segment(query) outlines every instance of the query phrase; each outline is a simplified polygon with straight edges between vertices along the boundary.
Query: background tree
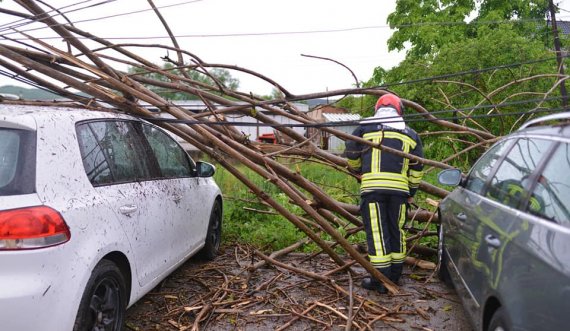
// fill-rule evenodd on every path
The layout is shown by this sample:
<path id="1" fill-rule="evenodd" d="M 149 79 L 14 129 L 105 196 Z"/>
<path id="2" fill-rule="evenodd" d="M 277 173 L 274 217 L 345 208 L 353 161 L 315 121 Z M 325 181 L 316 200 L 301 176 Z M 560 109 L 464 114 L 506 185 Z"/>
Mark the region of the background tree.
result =
<path id="1" fill-rule="evenodd" d="M 207 71 L 213 77 L 220 83 L 228 89 L 235 91 L 239 88 L 239 79 L 232 77 L 230 72 L 228 70 L 220 68 L 214 68 Z M 199 98 L 196 95 L 185 93 L 175 90 L 169 90 L 162 88 L 158 88 L 155 86 L 148 86 L 152 91 L 170 100 L 195 100 Z M 129 67 L 128 72 L 131 74 L 138 74 L 155 80 L 169 82 L 169 78 L 162 74 L 154 72 L 149 72 L 143 69 L 136 67 Z M 187 74 L 192 80 L 212 86 L 216 84 L 211 77 L 203 73 L 193 69 L 186 69 Z M 165 63 L 162 68 L 164 70 L 174 70 L 174 66 L 169 63 Z"/>
<path id="2" fill-rule="evenodd" d="M 522 118 L 519 113 L 532 110 L 538 106 L 555 108 L 560 106 L 560 100 L 548 101 L 558 96 L 558 89 L 549 91 L 559 78 L 552 43 L 551 32 L 547 20 L 548 0 L 478 0 L 398 0 L 396 10 L 388 16 L 388 22 L 395 31 L 388 41 L 389 50 L 406 50 L 406 59 L 389 71 L 378 66 L 365 87 L 384 86 L 405 98 L 417 102 L 440 118 L 452 119 L 458 117 L 456 122 L 469 123 L 464 117 L 471 115 L 482 116 L 493 115 L 497 117 L 481 118 L 471 123 L 496 135 L 506 135 L 529 116 Z M 433 135 L 424 137 L 424 144 L 428 145 L 428 158 L 441 159 L 478 141 L 472 136 Z M 351 109 L 366 116 L 370 115 L 375 100 L 371 97 L 364 97 L 361 108 L 353 99 Z M 414 122 L 411 116 L 407 121 L 419 132 L 431 132 L 437 129 L 427 121 Z M 461 159 L 467 165 L 485 149 L 480 147 Z M 519 103 L 508 107 L 491 107 L 502 103 Z M 473 107 L 480 107 L 475 110 L 457 111 Z M 547 101 L 535 101 L 544 97 Z"/>

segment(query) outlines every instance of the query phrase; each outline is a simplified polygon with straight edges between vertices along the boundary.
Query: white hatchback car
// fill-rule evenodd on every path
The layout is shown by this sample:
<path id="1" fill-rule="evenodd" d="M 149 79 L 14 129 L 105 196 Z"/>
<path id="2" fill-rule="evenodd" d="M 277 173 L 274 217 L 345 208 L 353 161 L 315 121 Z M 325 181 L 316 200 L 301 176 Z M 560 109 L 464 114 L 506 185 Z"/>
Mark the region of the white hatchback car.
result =
<path id="1" fill-rule="evenodd" d="M 214 259 L 220 244 L 222 217 L 222 195 L 212 176 L 215 170 L 211 164 L 193 161 L 174 139 L 159 127 L 127 115 L 81 110 L 0 105 L 0 330 L 31 330 L 121 330 L 125 310 L 150 290 L 192 255 L 199 253 L 206 259 Z"/>

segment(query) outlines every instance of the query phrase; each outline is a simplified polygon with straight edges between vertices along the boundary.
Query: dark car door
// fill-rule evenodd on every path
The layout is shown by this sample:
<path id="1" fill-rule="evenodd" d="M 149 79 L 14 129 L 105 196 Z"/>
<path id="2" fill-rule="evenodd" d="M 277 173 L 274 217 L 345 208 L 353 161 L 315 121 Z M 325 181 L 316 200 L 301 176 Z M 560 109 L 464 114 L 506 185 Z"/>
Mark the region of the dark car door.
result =
<path id="1" fill-rule="evenodd" d="M 495 293 L 500 285 L 504 270 L 503 265 L 507 252 L 508 245 L 517 234 L 509 231 L 519 215 L 524 201 L 525 179 L 534 172 L 544 155 L 548 150 L 549 142 L 526 139 L 512 139 L 496 146 L 473 167 L 464 189 L 455 190 L 452 196 L 449 211 L 443 218 L 451 219 L 447 233 L 452 234 L 446 237 L 446 244 L 449 255 L 461 279 L 455 283 L 464 285 L 460 292 L 464 297 L 465 306 L 475 316 L 480 316 L 480 309 L 489 293 Z"/>
<path id="2" fill-rule="evenodd" d="M 514 220 L 510 231 L 512 240 L 504 257 L 503 277 L 509 281 L 503 282 L 500 290 L 503 295 L 505 305 L 508 309 L 514 329 L 541 330 L 566 330 L 570 324 L 570 256 L 570 198 L 570 143 L 559 143 L 548 158 L 543 170 L 537 173 L 529 183 L 527 188 L 531 193 L 521 216 Z"/>
<path id="3" fill-rule="evenodd" d="M 520 138 L 512 145 L 492 176 L 489 181 L 479 204 L 470 206 L 467 212 L 475 227 L 466 246 L 470 263 L 466 263 L 460 271 L 466 283 L 477 302 L 482 305 L 488 293 L 496 293 L 504 274 L 504 261 L 509 253 L 510 242 L 521 233 L 511 230 L 512 226 L 520 216 L 526 200 L 526 191 L 529 184 L 528 178 L 532 178 L 534 172 L 549 149 L 551 141 L 524 138 Z"/>
<path id="4" fill-rule="evenodd" d="M 477 240 L 478 214 L 480 214 L 481 204 L 484 200 L 483 196 L 486 183 L 507 148 L 512 145 L 513 140 L 505 140 L 490 148 L 486 154 L 481 157 L 471 170 L 464 187 L 460 187 L 453 191 L 442 203 L 440 207 L 442 226 L 444 233 L 444 243 L 445 254 L 449 257 L 451 273 L 459 293 L 466 308 L 474 313 L 478 310 L 478 303 L 463 279 L 465 270 L 470 268 L 472 246 Z M 472 283 L 472 278 L 466 280 Z"/>

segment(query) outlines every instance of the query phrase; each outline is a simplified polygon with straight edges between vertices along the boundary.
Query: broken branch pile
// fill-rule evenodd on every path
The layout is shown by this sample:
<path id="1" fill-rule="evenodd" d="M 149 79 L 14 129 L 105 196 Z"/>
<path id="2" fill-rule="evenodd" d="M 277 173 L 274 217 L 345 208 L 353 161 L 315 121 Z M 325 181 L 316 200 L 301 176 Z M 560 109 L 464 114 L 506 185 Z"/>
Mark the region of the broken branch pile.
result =
<path id="1" fill-rule="evenodd" d="M 355 285 L 360 281 L 360 277 L 355 277 L 345 270 L 340 270 L 333 261 L 322 256 L 308 260 L 304 254 L 291 254 L 276 261 L 278 254 L 266 256 L 247 246 L 236 246 L 226 250 L 215 261 L 205 264 L 195 261 L 190 261 L 127 312 L 126 327 L 130 330 L 168 329 L 187 330 L 207 329 L 218 330 L 304 330 L 308 329 L 339 330 L 375 330 L 381 328 L 388 328 L 396 330 L 435 330 L 443 321 L 462 309 L 458 300 L 454 299 L 453 292 L 441 288 L 441 283 L 424 283 L 432 272 L 418 269 L 412 271 L 402 287 L 409 293 L 389 297 L 383 296 L 381 300 Z M 355 271 L 363 271 L 355 266 Z M 267 264 L 275 266 L 268 269 Z"/>
<path id="2" fill-rule="evenodd" d="M 323 189 L 278 161 L 277 156 L 308 155 L 331 167 L 331 171 L 348 168 L 345 159 L 321 149 L 301 134 L 289 127 L 281 126 L 271 115 L 279 115 L 303 124 L 317 124 L 305 114 L 297 109 L 292 102 L 311 98 L 357 94 L 383 95 L 387 91 L 379 89 L 351 89 L 306 95 L 295 95 L 265 76 L 240 67 L 206 63 L 192 53 L 178 48 L 176 40 L 172 37 L 173 47 L 156 45 L 152 47 L 176 51 L 177 60 L 167 59 L 174 67 L 169 71 L 134 53 L 130 49 L 149 46 L 130 44 L 115 44 L 97 37 L 70 24 L 59 23 L 52 11 L 48 12 L 33 0 L 18 0 L 19 4 L 30 13 L 6 12 L 29 21 L 42 23 L 65 41 L 67 49 L 57 48 L 34 36 L 21 32 L 27 40 L 29 49 L 7 44 L 0 44 L 0 63 L 16 75 L 71 100 L 73 104 L 96 110 L 119 109 L 130 114 L 152 120 L 158 115 L 148 110 L 148 105 L 187 123 L 156 122 L 161 126 L 175 133 L 217 161 L 244 184 L 264 202 L 301 230 L 340 266 L 349 268 L 330 244 L 321 238 L 321 233 L 326 233 L 359 264 L 386 284 L 391 293 L 398 293 L 397 287 L 381 274 L 331 224 L 335 217 L 340 217 L 355 227 L 361 227 L 357 207 L 343 204 L 326 195 Z M 277 149 L 270 153 L 231 126 L 210 124 L 223 121 L 226 112 L 241 113 L 277 130 L 294 141 L 293 146 L 273 146 Z M 248 94 L 228 89 L 209 72 L 209 68 L 228 68 L 250 74 L 275 86 L 284 97 L 273 100 L 267 100 Z M 309 225 L 257 186 L 234 164 L 236 160 L 280 189 L 314 221 L 314 226 Z M 167 89 L 199 97 L 207 107 L 202 113 L 192 113 L 154 92 L 153 88 Z M 468 131 L 485 139 L 495 139 L 492 134 L 447 122 L 441 124 L 455 130 Z M 195 80 L 188 74 L 192 69 L 212 79 L 213 85 Z M 357 139 L 333 128 L 321 127 L 320 130 L 344 139 Z M 137 69 L 136 75 L 113 68 L 119 64 L 126 64 Z M 423 183 L 422 189 L 443 197 L 445 191 Z M 436 161 L 414 158 L 419 162 L 442 168 L 450 166 Z M 406 105 L 430 117 L 429 113 L 419 105 L 405 100 Z M 158 73 L 167 79 L 154 79 L 141 73 Z M 432 219 L 433 215 L 424 212 L 415 216 Z M 162 17 L 151 1 L 148 1 L 158 16 Z M 97 45 L 89 47 L 84 43 L 85 39 Z M 70 89 L 81 91 L 89 97 L 69 91 Z M 371 142 L 361 140 L 366 144 L 374 146 Z M 382 145 L 375 148 L 390 149 Z M 166 21 L 162 20 L 168 32 Z"/>
<path id="3" fill-rule="evenodd" d="M 116 44 L 91 34 L 61 20 L 64 15 L 55 10 L 47 10 L 32 0 L 16 0 L 26 12 L 17 12 L 4 9 L 0 11 L 24 22 L 41 24 L 64 40 L 64 47 L 56 47 L 14 26 L 13 30 L 26 39 L 11 40 L 5 36 L 5 42 L 0 43 L 0 64 L 19 78 L 58 94 L 70 101 L 48 104 L 81 107 L 95 110 L 114 111 L 118 110 L 150 120 L 181 137 L 214 159 L 237 178 L 263 202 L 272 208 L 300 230 L 338 265 L 338 269 L 351 275 L 353 262 L 348 262 L 337 253 L 334 247 L 340 247 L 358 264 L 385 284 L 392 294 L 398 294 L 398 287 L 377 271 L 360 251 L 347 240 L 335 227 L 337 217 L 350 226 L 347 233 L 355 233 L 362 225 L 358 215 L 358 207 L 339 202 L 327 195 L 322 187 L 310 181 L 281 163 L 279 158 L 309 156 L 330 167 L 330 171 L 347 171 L 346 160 L 320 148 L 309 138 L 275 120 L 276 115 L 310 126 L 319 124 L 297 108 L 293 102 L 317 98 L 357 95 L 384 95 L 387 90 L 378 88 L 354 88 L 303 95 L 296 95 L 266 76 L 239 66 L 207 63 L 189 51 L 180 49 L 167 24 L 151 0 L 147 0 L 170 35 L 173 46 L 126 43 Z M 357 140 L 372 147 L 401 155 L 428 166 L 439 168 L 450 168 L 447 162 L 471 149 L 488 145 L 496 141 L 497 137 L 481 126 L 473 127 L 436 118 L 420 105 L 408 100 L 403 100 L 406 107 L 443 128 L 440 133 L 454 132 L 466 136 L 476 137 L 478 143 L 441 162 L 419 158 L 360 139 L 330 127 L 318 126 L 319 130 L 343 139 Z M 289 145 L 273 145 L 269 148 L 262 148 L 259 143 L 250 141 L 248 136 L 229 125 L 223 125 L 227 113 L 238 113 L 252 118 L 264 125 L 270 126 L 294 142 Z M 283 97 L 267 100 L 254 95 L 229 89 L 210 72 L 214 68 L 221 68 L 245 73 L 271 84 Z M 313 221 L 309 224 L 258 186 L 236 165 L 236 161 L 265 179 L 279 189 Z M 191 112 L 155 92 L 157 88 L 198 97 L 205 105 L 204 112 Z M 172 67 L 166 69 L 139 55 L 134 50 L 149 47 L 176 52 L 176 59 L 164 58 Z M 333 308 L 328 304 L 316 302 L 312 305 L 291 311 L 292 316 L 306 315 L 309 310 L 317 309 L 331 312 L 346 319 L 350 316 Z M 322 282 L 349 298 L 347 290 L 331 281 L 327 276 L 298 269 L 292 270 Z M 437 223 L 437 216 L 431 211 L 409 211 L 414 220 L 429 223 Z M 422 181 L 420 189 L 438 198 L 444 197 L 448 192 Z M 415 239 L 435 234 L 424 230 L 413 236 L 409 243 L 412 250 L 422 251 Z M 214 304 L 200 306 L 197 323 L 208 311 L 226 309 Z M 161 121 L 158 114 L 149 110 L 150 106 L 181 121 Z M 189 75 L 193 70 L 210 78 L 213 83 L 206 83 Z M 257 257 L 274 265 L 280 265 L 275 259 L 258 253 Z M 125 65 L 135 68 L 135 73 L 121 71 L 116 68 Z M 390 311 L 377 307 L 378 314 L 390 315 Z M 323 241 L 321 234 L 327 234 L 334 242 Z M 158 74 L 164 79 L 156 79 L 152 74 Z M 355 305 L 363 305 L 365 301 L 357 301 Z M 22 101 L 2 101 L 16 103 Z"/>

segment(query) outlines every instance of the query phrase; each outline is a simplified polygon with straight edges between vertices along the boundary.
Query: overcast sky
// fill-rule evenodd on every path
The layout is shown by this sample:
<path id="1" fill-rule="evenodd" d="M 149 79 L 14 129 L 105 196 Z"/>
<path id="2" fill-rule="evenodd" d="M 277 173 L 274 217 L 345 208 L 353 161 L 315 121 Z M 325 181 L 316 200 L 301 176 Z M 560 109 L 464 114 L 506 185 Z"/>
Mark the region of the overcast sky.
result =
<path id="1" fill-rule="evenodd" d="M 404 53 L 388 52 L 386 44 L 392 32 L 386 24 L 387 15 L 395 9 L 395 0 L 290 0 L 284 1 L 262 0 L 153 0 L 164 16 L 182 48 L 195 54 L 206 62 L 236 65 L 256 71 L 273 79 L 295 94 L 302 94 L 354 87 L 354 79 L 348 70 L 333 62 L 300 56 L 303 54 L 329 58 L 340 62 L 352 69 L 359 80 L 368 80 L 378 65 L 387 69 L 399 63 L 404 57 Z M 111 39 L 116 43 L 125 42 L 156 43 L 172 45 L 161 23 L 152 11 L 138 12 L 150 8 L 147 0 L 116 0 L 91 8 L 80 9 L 66 15 L 80 28 L 101 37 Z M 265 83 L 247 76 L 234 74 L 240 81 L 240 90 L 260 94 L 271 94 L 272 87 Z M 52 6 L 60 8 L 74 4 L 79 5 L 62 9 L 67 11 L 106 1 L 46 0 Z M 166 55 L 165 51 L 150 51 L 141 49 L 132 49 L 154 63 L 161 63 L 160 57 Z M 15 19 L 0 15 L 0 33 L 7 33 L 6 26 Z M 0 5 L 5 8 L 21 10 L 13 1 L 3 0 Z M 563 8 L 570 7 L 570 0 L 556 1 Z M 0 85 L 15 83 L 0 76 Z M 570 19 L 570 13 L 564 11 L 559 14 L 560 18 Z M 49 40 L 51 44 L 61 47 L 62 43 L 58 40 Z M 133 14 L 105 18 L 101 17 L 134 12 Z M 36 37 L 42 31 L 29 31 Z M 102 19 L 85 22 L 77 22 L 97 18 Z M 159 37 L 155 39 L 133 39 L 149 37 Z"/>

